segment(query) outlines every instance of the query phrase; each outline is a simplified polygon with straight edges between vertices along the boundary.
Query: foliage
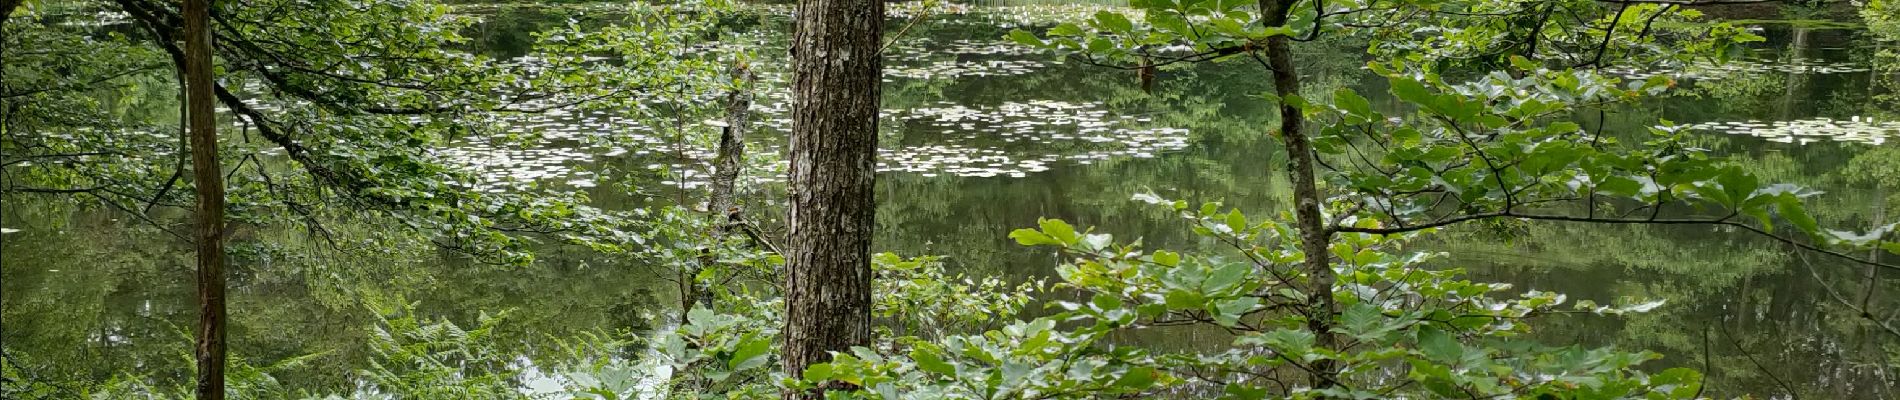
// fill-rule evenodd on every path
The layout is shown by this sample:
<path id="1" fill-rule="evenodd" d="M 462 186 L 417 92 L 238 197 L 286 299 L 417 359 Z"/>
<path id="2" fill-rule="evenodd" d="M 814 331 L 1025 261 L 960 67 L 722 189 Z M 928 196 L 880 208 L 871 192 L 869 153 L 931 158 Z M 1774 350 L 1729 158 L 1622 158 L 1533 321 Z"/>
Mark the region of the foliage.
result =
<path id="1" fill-rule="evenodd" d="M 512 381 L 521 373 L 505 354 L 496 350 L 493 332 L 507 314 L 481 314 L 474 329 L 465 329 L 450 321 L 425 319 L 414 314 L 414 304 L 401 304 L 394 306 L 384 306 L 375 311 L 384 316 L 384 321 L 371 338 L 371 349 L 375 357 L 369 369 L 362 371 L 367 387 L 353 397 L 360 398 L 453 398 L 486 399 L 511 398 L 517 393 Z"/>
<path id="2" fill-rule="evenodd" d="M 1458 280 L 1461 271 L 1425 268 L 1422 264 L 1438 254 L 1398 254 L 1406 235 L 1343 234 L 1332 250 L 1345 260 L 1338 296 L 1346 312 L 1334 316 L 1338 332 L 1354 339 L 1340 349 L 1316 347 L 1296 304 L 1306 301 L 1297 243 L 1287 227 L 1268 221 L 1249 221 L 1245 215 L 1211 203 L 1197 209 L 1143 195 L 1180 215 L 1197 235 L 1229 245 L 1231 254 L 1187 254 L 1116 243 L 1110 235 L 1078 230 L 1059 220 L 1044 220 L 1039 228 L 1018 230 L 1009 236 L 1026 245 L 1054 247 L 1073 260 L 1057 268 L 1062 288 L 1076 290 L 1086 302 L 1056 301 L 1054 315 L 1010 322 L 999 328 L 922 337 L 882 328 L 874 345 L 858 348 L 783 384 L 804 389 L 821 380 L 840 380 L 864 387 L 863 391 L 831 394 L 840 398 L 1078 398 L 1171 393 L 1236 398 L 1341 396 L 1367 398 L 1395 395 L 1451 397 L 1540 393 L 1582 398 L 1689 398 L 1697 391 L 1701 375 L 1682 369 L 1650 375 L 1634 367 L 1656 355 L 1599 349 L 1545 347 L 1522 339 L 1535 319 L 1554 313 L 1615 314 L 1653 310 L 1660 302 L 1611 307 L 1584 302 L 1566 306 L 1563 295 L 1534 291 L 1514 298 L 1499 294 L 1510 286 Z M 770 305 L 739 314 L 695 310 L 683 326 L 655 340 L 655 352 L 677 379 L 699 380 L 697 390 L 671 393 L 675 397 L 770 397 L 782 377 L 770 367 L 778 317 Z M 929 258 L 903 260 L 887 253 L 876 258 L 880 276 L 909 272 L 907 279 L 879 279 L 877 315 L 953 315 L 973 307 L 1005 311 L 997 317 L 1008 318 L 1029 296 L 997 285 L 948 286 Z M 1229 345 L 1169 352 L 1115 345 L 1115 336 L 1151 330 L 1177 332 L 1190 329 L 1224 333 L 1232 339 Z M 1322 390 L 1307 385 L 1300 370 L 1321 359 L 1343 361 L 1342 385 Z M 774 302 L 768 293 L 721 298 L 720 305 Z M 972 303 L 912 301 L 928 297 L 996 300 Z M 603 398 L 630 398 L 638 391 L 607 391 Z"/>
<path id="3" fill-rule="evenodd" d="M 1023 244 L 1056 246 L 1076 259 L 1058 268 L 1064 286 L 1093 295 L 1087 303 L 1058 302 L 1063 313 L 974 337 L 950 338 L 940 350 L 922 346 L 908 354 L 916 369 L 844 357 L 839 362 L 880 373 L 863 381 L 883 398 L 890 393 L 923 393 L 920 397 L 982 398 L 1047 396 L 1069 398 L 1121 393 L 1145 393 L 1166 388 L 1236 398 L 1336 396 L 1366 398 L 1398 395 L 1462 397 L 1513 393 L 1598 394 L 1614 398 L 1652 391 L 1651 395 L 1682 398 L 1694 393 L 1700 375 L 1684 370 L 1651 377 L 1629 369 L 1654 354 L 1543 347 L 1512 338 L 1529 329 L 1527 318 L 1558 311 L 1562 295 L 1534 291 L 1518 299 L 1494 300 L 1489 293 L 1509 286 L 1457 280 L 1458 270 L 1428 270 L 1418 265 L 1431 255 L 1393 255 L 1383 251 L 1397 248 L 1400 236 L 1344 235 L 1332 248 L 1344 260 L 1339 294 L 1344 314 L 1321 317 L 1337 319 L 1336 332 L 1354 338 L 1344 349 L 1317 348 L 1296 303 L 1306 302 L 1297 239 L 1289 228 L 1273 222 L 1249 222 L 1244 214 L 1211 203 L 1191 211 L 1183 201 L 1167 204 L 1181 214 L 1197 234 L 1228 244 L 1238 255 L 1203 255 L 1141 250 L 1138 244 L 1116 244 L 1109 235 L 1079 231 L 1058 220 L 1044 220 L 1040 228 L 1019 230 L 1010 235 Z M 1185 329 L 1216 328 L 1234 337 L 1231 347 L 1166 354 L 1099 344 L 1112 332 L 1145 329 Z M 1322 359 L 1343 360 L 1340 386 L 1318 390 L 1304 385 L 1302 370 Z M 1654 308 L 1654 303 L 1624 308 L 1577 304 L 1579 311 L 1613 313 Z M 912 390 L 901 385 L 921 380 L 934 383 Z M 1072 330 L 1053 329 L 1057 323 L 1080 326 Z M 895 391 L 876 386 L 894 381 Z"/>
<path id="4" fill-rule="evenodd" d="M 1777 222 L 1793 228 L 1794 235 L 1779 238 L 1802 248 L 1835 252 L 1876 247 L 1900 255 L 1900 243 L 1886 240 L 1891 226 L 1856 232 L 1826 229 L 1805 209 L 1810 191 L 1792 185 L 1768 183 L 1685 142 L 1683 131 L 1664 120 L 1636 142 L 1625 144 L 1600 132 L 1588 132 L 1565 116 L 1666 92 L 1676 84 L 1664 76 L 1629 82 L 1598 72 L 1610 62 L 1651 63 L 1661 59 L 1725 58 L 1741 43 L 1761 39 L 1727 23 L 1713 23 L 1700 35 L 1648 46 L 1652 21 L 1674 11 L 1674 5 L 1607 6 L 1596 2 L 1398 2 L 1375 6 L 1334 5 L 1300 0 L 1285 16 L 1260 16 L 1237 1 L 1161 1 L 1133 3 L 1143 22 L 1105 10 L 1086 25 L 1064 24 L 1049 29 L 1046 40 L 1021 29 L 1010 34 L 1017 42 L 1069 52 L 1091 62 L 1148 65 L 1223 60 L 1240 53 L 1257 56 L 1259 41 L 1278 36 L 1309 38 L 1328 27 L 1362 27 L 1368 10 L 1397 10 L 1398 19 L 1373 25 L 1412 36 L 1443 27 L 1498 30 L 1473 36 L 1449 34 L 1429 37 L 1457 42 L 1392 51 L 1371 40 L 1371 71 L 1388 79 L 1390 92 L 1406 104 L 1403 110 L 1376 110 L 1364 97 L 1347 90 L 1336 91 L 1327 102 L 1307 92 L 1276 99 L 1325 124 L 1313 142 L 1324 169 L 1318 173 L 1330 186 L 1334 215 L 1327 230 L 1337 232 L 1399 233 L 1495 217 L 1574 222 L 1699 224 L 1737 227 L 1772 236 Z M 1491 26 L 1502 18 L 1475 18 L 1471 15 L 1519 16 L 1538 5 L 1585 8 L 1583 15 L 1609 15 L 1593 40 L 1588 26 L 1561 28 L 1540 21 L 1530 26 Z M 1594 53 L 1593 59 L 1557 64 L 1533 48 L 1495 51 L 1481 47 L 1502 38 L 1524 37 L 1557 48 L 1572 46 L 1565 54 Z M 1495 59 L 1508 68 L 1468 79 L 1448 75 L 1444 59 Z M 1639 28 L 1620 41 L 1617 33 L 1627 12 L 1654 11 Z M 1659 213 L 1671 206 L 1706 212 L 1706 217 L 1662 220 Z M 1150 49 L 1161 45 L 1192 47 L 1188 56 L 1166 55 Z M 1287 18 L 1283 27 L 1253 27 L 1252 21 L 1276 21 Z M 1342 223 L 1347 220 L 1365 221 L 1363 227 Z M 1572 33 L 1553 36 L 1550 28 Z"/>
<path id="5" fill-rule="evenodd" d="M 702 41 L 725 5 L 719 2 L 642 9 L 643 21 L 600 32 L 582 32 L 575 27 L 545 36 L 538 56 L 510 63 L 465 51 L 462 32 L 475 20 L 434 2 L 397 0 L 368 2 L 323 1 L 311 3 L 260 2 L 221 4 L 215 26 L 220 62 L 219 98 L 243 128 L 224 144 L 232 157 L 232 218 L 246 222 L 304 224 L 316 230 L 345 218 L 376 218 L 405 225 L 437 243 L 496 263 L 531 263 L 530 243 L 545 238 L 615 251 L 639 244 L 644 229 L 635 217 L 590 206 L 588 195 L 546 187 L 524 192 L 487 190 L 475 174 L 437 148 L 465 139 L 515 141 L 534 139 L 507 131 L 499 122 L 583 103 L 628 110 L 645 93 L 722 86 L 712 74 L 713 58 L 695 58 L 688 47 Z M 135 29 L 127 32 L 56 27 L 58 15 L 31 15 L 7 25 L 6 41 L 47 46 L 7 46 L 9 54 L 28 47 L 49 49 L 8 57 L 7 96 L 30 106 L 10 108 L 4 135 L 9 193 L 83 193 L 128 211 L 184 203 L 189 183 L 165 176 L 182 167 L 165 155 L 178 153 L 152 109 L 131 117 L 106 115 L 115 108 L 97 103 L 97 88 L 142 78 L 149 82 L 136 88 L 167 89 L 154 70 L 179 53 L 170 36 L 179 22 L 172 4 L 130 0 L 76 4 L 128 15 Z"/>
<path id="6" fill-rule="evenodd" d="M 1665 77 L 1628 81 L 1599 72 L 1618 64 L 1645 66 L 1733 58 L 1745 43 L 1762 39 L 1730 24 L 1683 25 L 1701 14 L 1669 3 L 1462 1 L 1329 2 L 1311 1 L 1262 1 L 1256 9 L 1243 2 L 1207 1 L 1132 2 L 1130 12 L 1103 11 L 1087 22 L 1058 24 L 1041 35 L 1018 29 L 1009 36 L 1018 43 L 1055 50 L 1088 63 L 1145 69 L 1163 65 L 1251 58 L 1276 72 L 1279 96 L 1264 95 L 1288 107 L 1281 117 L 1318 122 L 1317 134 L 1285 131 L 1288 152 L 1306 152 L 1305 136 L 1312 135 L 1314 155 L 1324 169 L 1315 172 L 1296 162 L 1290 172 L 1297 179 L 1315 175 L 1326 183 L 1297 199 L 1305 205 L 1324 199 L 1328 216 L 1301 215 L 1304 230 L 1280 233 L 1314 240 L 1339 235 L 1410 233 L 1470 222 L 1508 219 L 1613 224 L 1679 224 L 1743 230 L 1870 267 L 1897 267 L 1849 254 L 1867 250 L 1900 254 L 1900 243 L 1890 240 L 1892 224 L 1863 231 L 1829 230 L 1808 209 L 1815 191 L 1788 184 L 1773 184 L 1690 143 L 1684 129 L 1664 120 L 1641 132 L 1589 132 L 1569 117 L 1665 93 L 1677 83 Z M 1281 45 L 1287 40 L 1309 41 L 1329 30 L 1368 39 L 1369 70 L 1384 78 L 1400 106 L 1379 108 L 1354 91 L 1301 92 Z M 1307 312 L 1306 341 L 1325 347 L 1342 333 L 1331 329 L 1350 322 L 1311 319 L 1352 314 L 1352 299 L 1326 298 L 1291 308 Z M 1319 380 L 1314 387 L 1352 397 L 1378 393 L 1350 393 L 1355 385 L 1330 378 L 1333 372 L 1302 368 Z M 1202 305 L 1216 323 L 1235 317 L 1218 313 L 1221 299 L 1171 293 L 1180 305 Z M 1044 236 L 1018 236 L 1025 243 L 1074 244 L 1072 230 Z M 1321 356 L 1312 365 L 1354 364 L 1355 358 Z M 1340 253 L 1334 258 L 1350 267 L 1356 254 Z M 1324 294 L 1331 277 L 1313 276 Z M 1343 266 L 1334 265 L 1343 279 L 1355 279 Z M 1682 381 L 1669 376 L 1659 383 L 1666 386 Z M 1472 68 L 1496 70 L 1473 77 Z M 1232 231 L 1248 222 L 1237 215 Z M 1110 270 L 1102 274 L 1125 277 L 1125 272 Z M 1483 374 L 1458 374 L 1484 381 Z M 1327 261 L 1309 269 L 1325 271 Z"/>

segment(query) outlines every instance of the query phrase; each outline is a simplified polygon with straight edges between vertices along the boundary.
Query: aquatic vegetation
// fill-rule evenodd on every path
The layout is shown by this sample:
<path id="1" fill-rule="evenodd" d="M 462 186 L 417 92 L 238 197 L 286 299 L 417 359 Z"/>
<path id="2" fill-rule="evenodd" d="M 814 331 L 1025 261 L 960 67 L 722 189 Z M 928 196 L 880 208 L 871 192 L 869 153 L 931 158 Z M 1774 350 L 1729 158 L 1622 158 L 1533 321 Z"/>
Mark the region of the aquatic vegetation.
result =
<path id="1" fill-rule="evenodd" d="M 1864 73 L 1872 70 L 1869 66 L 1848 62 L 1831 61 L 1803 58 L 1797 58 L 1790 60 L 1734 60 L 1722 63 L 1704 62 L 1675 67 L 1642 68 L 1626 66 L 1602 69 L 1604 73 L 1639 80 L 1657 76 L 1686 79 L 1714 81 L 1732 78 L 1740 75 L 1765 73 L 1813 75 L 1818 74 L 1833 74 Z"/>
<path id="2" fill-rule="evenodd" d="M 993 107 L 974 108 L 956 104 L 899 111 L 891 115 L 903 123 L 908 132 L 926 132 L 944 144 L 903 147 L 884 152 L 879 170 L 919 173 L 930 176 L 941 174 L 972 177 L 1020 176 L 1049 169 L 1051 164 L 1062 161 L 1085 164 L 1116 157 L 1146 158 L 1187 147 L 1187 129 L 1160 127 L 1141 127 L 1150 118 L 1125 115 L 1112 115 L 1098 103 L 1075 103 L 1042 100 L 1026 102 L 1009 102 Z"/>
<path id="3" fill-rule="evenodd" d="M 1872 145 L 1883 145 L 1889 138 L 1900 137 L 1900 121 L 1881 121 L 1855 116 L 1843 121 L 1825 117 L 1784 121 L 1715 121 L 1692 124 L 1681 128 L 1687 129 L 1759 137 L 1773 142 L 1803 144 L 1826 141 L 1860 143 Z"/>

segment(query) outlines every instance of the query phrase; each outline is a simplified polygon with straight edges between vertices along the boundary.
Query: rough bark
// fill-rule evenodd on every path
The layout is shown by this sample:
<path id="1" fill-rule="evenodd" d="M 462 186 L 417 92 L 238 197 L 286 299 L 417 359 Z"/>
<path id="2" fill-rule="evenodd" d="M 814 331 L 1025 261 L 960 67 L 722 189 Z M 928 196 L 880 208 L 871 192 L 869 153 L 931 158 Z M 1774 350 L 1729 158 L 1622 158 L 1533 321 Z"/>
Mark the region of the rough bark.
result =
<path id="1" fill-rule="evenodd" d="M 785 283 L 786 323 L 781 357 L 785 372 L 797 376 L 811 364 L 829 362 L 831 353 L 870 343 L 871 278 L 869 249 L 874 221 L 874 169 L 881 74 L 879 50 L 884 8 L 882 0 L 800 0 L 792 48 L 793 68 L 793 129 L 789 152 L 791 201 L 788 219 L 790 228 Z M 821 392 L 787 392 L 782 394 L 785 399 L 822 399 Z M 849 388 L 843 382 L 825 382 L 819 390 Z"/>
<path id="2" fill-rule="evenodd" d="M 745 153 L 744 139 L 748 129 L 749 110 L 753 99 L 752 84 L 756 79 L 746 65 L 735 65 L 732 72 L 733 78 L 740 86 L 727 94 L 726 125 L 723 129 L 713 163 L 714 172 L 711 178 L 711 191 L 708 208 L 710 212 L 729 223 L 730 217 L 737 209 L 734 190 L 736 180 L 742 170 Z M 731 229 L 722 222 L 720 231 L 722 235 Z"/>
<path id="3" fill-rule="evenodd" d="M 740 220 L 735 194 L 736 181 L 742 171 L 745 154 L 744 140 L 748 128 L 749 112 L 753 99 L 752 89 L 756 78 L 747 66 L 736 63 L 732 69 L 732 77 L 738 86 L 726 95 L 725 126 L 722 130 L 713 161 L 707 210 L 716 227 L 711 233 L 710 243 L 715 247 L 725 241 Z M 709 282 L 696 281 L 697 271 L 683 276 L 682 317 L 691 310 L 696 301 L 701 308 L 713 309 L 713 298 Z M 703 268 L 717 261 L 712 248 L 708 247 L 702 251 L 697 268 Z"/>
<path id="4" fill-rule="evenodd" d="M 1314 157 L 1310 141 L 1303 131 L 1303 115 L 1298 107 L 1282 102 L 1280 106 L 1280 133 L 1285 143 L 1291 166 L 1289 172 L 1294 188 L 1296 225 L 1301 235 L 1301 249 L 1306 255 L 1305 263 L 1310 280 L 1308 318 L 1308 329 L 1316 335 L 1316 344 L 1321 347 L 1338 350 L 1338 338 L 1330 331 L 1334 314 L 1333 287 L 1336 280 L 1335 271 L 1331 268 L 1329 246 L 1332 233 L 1325 225 L 1320 208 L 1322 197 L 1318 190 Z M 1266 40 L 1267 59 L 1278 96 L 1284 98 L 1300 93 L 1299 75 L 1292 61 L 1290 37 L 1276 36 Z M 1291 7 L 1296 0 L 1260 0 L 1259 6 L 1263 13 L 1263 24 L 1268 27 L 1278 27 L 1286 23 Z M 1334 387 L 1336 372 L 1333 362 L 1322 360 L 1311 364 L 1313 386 L 1319 388 Z"/>
<path id="5" fill-rule="evenodd" d="M 224 262 L 224 187 L 219 160 L 214 108 L 217 100 L 213 92 L 211 36 L 208 27 L 211 0 L 185 0 L 183 8 L 185 49 L 184 53 L 188 118 L 197 199 L 196 203 L 197 229 L 196 239 L 198 300 L 200 309 L 196 350 L 197 366 L 197 399 L 202 400 L 220 400 L 224 398 L 225 336 L 226 312 Z"/>

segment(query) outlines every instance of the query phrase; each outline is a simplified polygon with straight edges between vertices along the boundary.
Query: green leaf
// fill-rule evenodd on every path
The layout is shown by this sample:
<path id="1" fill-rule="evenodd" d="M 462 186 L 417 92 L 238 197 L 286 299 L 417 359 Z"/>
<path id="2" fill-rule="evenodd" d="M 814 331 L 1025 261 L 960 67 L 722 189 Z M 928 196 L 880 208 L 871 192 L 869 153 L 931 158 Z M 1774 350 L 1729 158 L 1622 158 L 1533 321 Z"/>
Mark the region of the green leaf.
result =
<path id="1" fill-rule="evenodd" d="M 1205 297 L 1198 293 L 1186 290 L 1175 290 L 1167 293 L 1164 297 L 1165 304 L 1170 308 L 1175 309 L 1200 309 L 1205 303 Z"/>
<path id="2" fill-rule="evenodd" d="M 1048 235 L 1036 230 L 1024 228 L 1013 231 L 1007 236 L 1015 240 L 1020 244 L 1025 246 L 1048 245 L 1061 245 L 1063 243 Z"/>
<path id="3" fill-rule="evenodd" d="M 1032 33 L 1021 29 L 1015 29 L 1008 34 L 1008 38 L 1012 41 L 1023 45 L 1037 47 L 1044 47 L 1048 44 Z"/>
<path id="4" fill-rule="evenodd" d="M 1092 297 L 1092 304 L 1097 308 L 1103 310 L 1114 310 L 1119 309 L 1123 306 L 1123 302 L 1118 297 L 1105 293 L 1099 293 Z"/>
<path id="5" fill-rule="evenodd" d="M 1131 368 L 1113 383 L 1114 386 L 1133 391 L 1145 390 L 1154 384 L 1156 380 L 1156 372 L 1153 367 L 1143 366 L 1139 366 Z"/>
<path id="6" fill-rule="evenodd" d="M 911 350 L 910 354 L 911 358 L 916 361 L 919 369 L 929 372 L 950 376 L 956 375 L 956 368 L 944 361 L 933 346 L 921 345 Z"/>
<path id="7" fill-rule="evenodd" d="M 1519 55 L 1512 55 L 1509 59 L 1510 63 L 1517 69 L 1525 71 L 1532 71 L 1537 69 L 1542 66 L 1526 58 Z"/>
<path id="8" fill-rule="evenodd" d="M 1065 245 L 1071 245 L 1076 243 L 1079 239 L 1077 233 L 1073 227 L 1064 221 L 1057 219 L 1040 219 L 1039 224 L 1043 233 Z"/>
<path id="9" fill-rule="evenodd" d="M 1454 364 L 1463 358 L 1464 347 L 1448 334 L 1441 330 L 1428 327 L 1419 331 L 1418 337 L 1419 343 L 1419 349 L 1429 360 L 1447 364 Z"/>
<path id="10" fill-rule="evenodd" d="M 1118 13 L 1107 11 L 1100 11 L 1095 16 L 1096 26 L 1103 29 L 1111 32 L 1122 33 L 1128 32 L 1133 30 L 1132 22 L 1124 16 Z"/>
<path id="11" fill-rule="evenodd" d="M 1252 265 L 1244 263 L 1231 263 L 1222 266 L 1215 270 L 1202 284 L 1203 291 L 1210 294 L 1223 292 L 1235 286 L 1252 272 Z"/>
<path id="12" fill-rule="evenodd" d="M 1632 197 L 1637 197 L 1642 194 L 1644 185 L 1640 182 L 1621 176 L 1610 176 L 1601 180 L 1596 186 L 1596 190 L 1602 195 Z"/>
<path id="13" fill-rule="evenodd" d="M 1179 265 L 1181 258 L 1179 253 L 1163 250 L 1157 250 L 1152 256 L 1153 261 L 1158 264 L 1171 267 Z"/>
<path id="14" fill-rule="evenodd" d="M 1108 249 L 1112 243 L 1112 236 L 1107 234 L 1088 234 L 1083 236 L 1082 243 L 1086 249 L 1099 251 Z"/>
<path id="15" fill-rule="evenodd" d="M 728 363 L 730 368 L 735 371 L 739 371 L 758 367 L 763 365 L 770 359 L 766 355 L 771 343 L 771 339 L 748 337 L 734 353 L 732 358 Z"/>
<path id="16" fill-rule="evenodd" d="M 1271 349 L 1287 354 L 1290 358 L 1299 359 L 1312 351 L 1316 337 L 1313 332 L 1299 329 L 1277 329 L 1265 333 L 1243 337 L 1237 340 L 1237 344 L 1243 345 L 1256 344 L 1264 344 Z"/>
<path id="17" fill-rule="evenodd" d="M 1727 167 L 1716 177 L 1716 182 L 1720 184 L 1727 195 L 1734 203 L 1739 204 L 1744 202 L 1759 189 L 1760 184 L 1757 178 L 1738 167 Z"/>
<path id="18" fill-rule="evenodd" d="M 1353 115 L 1369 118 L 1374 118 L 1377 114 L 1374 113 L 1368 100 L 1350 89 L 1341 87 L 1334 94 L 1335 105 L 1341 109 Z"/>
<path id="19" fill-rule="evenodd" d="M 1435 101 L 1435 97 L 1424 85 L 1417 81 L 1407 78 L 1394 76 L 1389 79 L 1392 93 L 1404 101 L 1422 105 L 1432 105 Z"/>
<path id="20" fill-rule="evenodd" d="M 804 380 L 815 382 L 823 382 L 828 381 L 832 378 L 835 366 L 826 362 L 821 364 L 814 364 L 807 367 L 803 374 Z"/>
<path id="21" fill-rule="evenodd" d="M 1265 387 L 1261 387 L 1247 386 L 1236 383 L 1230 383 L 1225 386 L 1224 391 L 1226 398 L 1241 400 L 1257 400 L 1267 398 L 1270 393 L 1269 389 Z"/>
<path id="22" fill-rule="evenodd" d="M 1051 28 L 1048 32 L 1049 35 L 1058 36 L 1076 36 L 1081 35 L 1085 32 L 1081 27 L 1072 23 L 1064 23 Z"/>
<path id="23" fill-rule="evenodd" d="M 1819 233 L 1818 222 L 1804 209 L 1802 200 L 1793 195 L 1783 195 L 1777 203 L 1777 212 L 1803 233 L 1814 234 Z"/>
<path id="24" fill-rule="evenodd" d="M 1339 328 L 1349 335 L 1364 340 L 1373 340 L 1381 338 L 1385 335 L 1400 328 L 1402 323 L 1385 317 L 1377 307 L 1364 303 L 1357 303 L 1345 309 L 1341 315 L 1341 324 Z"/>

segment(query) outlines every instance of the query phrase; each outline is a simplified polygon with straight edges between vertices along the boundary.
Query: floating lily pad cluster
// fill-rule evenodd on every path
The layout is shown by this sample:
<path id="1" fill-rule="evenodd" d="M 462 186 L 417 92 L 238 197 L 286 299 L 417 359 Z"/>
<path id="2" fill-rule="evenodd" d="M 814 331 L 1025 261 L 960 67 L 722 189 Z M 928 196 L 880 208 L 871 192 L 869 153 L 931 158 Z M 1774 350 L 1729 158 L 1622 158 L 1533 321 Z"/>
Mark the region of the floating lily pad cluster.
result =
<path id="1" fill-rule="evenodd" d="M 1187 129 L 1139 126 L 1153 121 L 1145 117 L 1111 115 L 1098 103 L 1079 103 L 1039 100 L 1027 102 L 1008 102 L 997 106 L 976 108 L 945 102 L 940 106 L 899 111 L 890 115 L 902 123 L 907 137 L 922 136 L 935 143 L 891 149 L 883 153 L 880 170 L 919 173 L 929 177 L 941 174 L 977 177 L 1007 176 L 1020 177 L 1050 169 L 1051 164 L 1061 162 L 1085 164 L 1116 157 L 1146 158 L 1187 147 Z"/>
<path id="2" fill-rule="evenodd" d="M 979 12 L 970 12 L 971 18 L 964 18 L 954 22 L 970 23 L 968 24 L 1008 28 L 1047 26 L 1062 23 L 1077 23 L 1088 19 L 1100 12 L 1106 11 L 1118 13 L 1136 21 L 1145 20 L 1145 10 L 1126 7 L 1095 4 L 1038 4 L 1032 5 L 982 7 Z"/>
<path id="3" fill-rule="evenodd" d="M 885 112 L 886 123 L 898 137 L 879 150 L 877 170 L 884 173 L 909 173 L 923 176 L 1024 177 L 1065 164 L 1089 164 L 1113 158 L 1145 158 L 1187 147 L 1188 130 L 1150 126 L 1153 121 L 1146 117 L 1110 114 L 1101 103 L 1040 100 L 973 107 L 946 101 L 934 106 Z M 714 155 L 710 145 L 679 145 L 673 122 L 621 117 L 641 110 L 554 110 L 543 113 L 505 116 L 499 137 L 467 139 L 437 153 L 441 158 L 481 176 L 481 190 L 525 189 L 554 183 L 576 188 L 593 187 L 600 177 L 586 170 L 608 160 L 633 166 L 629 172 L 645 170 L 660 176 L 652 181 L 666 186 L 694 189 L 707 185 Z M 899 41 L 889 54 L 886 78 L 955 79 L 1023 74 L 1048 66 L 1042 51 L 998 40 L 937 41 L 921 36 Z M 783 152 L 783 134 L 791 129 L 787 73 L 769 65 L 755 63 L 759 89 L 754 95 L 750 155 L 768 155 Z M 937 14 L 964 14 L 956 19 L 972 19 L 995 11 L 1044 23 L 1058 16 L 1049 14 L 1059 7 L 1062 15 L 1085 18 L 1104 7 L 1094 6 L 984 8 L 981 12 L 955 7 Z M 774 157 L 749 157 L 745 184 L 783 182 L 788 165 Z M 664 112 L 680 101 L 702 106 L 724 102 L 723 93 L 700 93 L 685 99 L 643 98 L 637 107 Z M 724 125 L 720 120 L 696 117 L 682 128 L 712 133 Z M 565 103 L 564 99 L 538 99 L 518 106 L 529 108 Z M 528 71 L 544 60 L 520 59 L 515 66 Z"/>
<path id="4" fill-rule="evenodd" d="M 892 62 L 919 62 L 932 60 L 933 56 L 948 55 L 1015 56 L 1019 57 L 1046 54 L 1046 50 L 1026 46 L 1012 42 L 998 40 L 994 41 L 982 41 L 965 39 L 939 43 L 925 38 L 907 39 L 892 47 L 895 51 L 885 59 Z"/>
<path id="5" fill-rule="evenodd" d="M 1679 68 L 1656 68 L 1642 69 L 1631 67 L 1605 68 L 1605 73 L 1633 79 L 1645 79 L 1655 76 L 1704 80 L 1719 80 L 1745 74 L 1770 73 L 1783 74 L 1827 74 L 1862 73 L 1870 71 L 1868 66 L 1846 62 L 1830 62 L 1819 60 L 1802 58 L 1785 61 L 1737 60 L 1724 63 L 1701 63 Z"/>
<path id="6" fill-rule="evenodd" d="M 892 63 L 884 69 L 884 76 L 915 79 L 942 79 L 946 78 L 1003 76 L 1018 75 L 1032 72 L 1047 66 L 1048 62 L 1040 58 L 1028 58 L 1045 51 L 1009 42 L 961 40 L 942 43 L 937 43 L 921 39 L 902 41 L 887 59 Z"/>
<path id="7" fill-rule="evenodd" d="M 1691 129 L 1738 135 L 1746 135 L 1764 138 L 1772 142 L 1806 144 L 1823 141 L 1846 142 L 1882 145 L 1890 138 L 1900 137 L 1900 122 L 1875 120 L 1856 116 L 1846 120 L 1820 118 L 1786 121 L 1718 121 L 1701 123 L 1685 126 Z"/>
<path id="8" fill-rule="evenodd" d="M 944 78 L 1008 76 L 1030 73 L 1046 65 L 1044 62 L 1029 60 L 984 60 L 980 61 L 941 61 L 920 66 L 909 67 L 895 66 L 884 69 L 884 76 L 917 79 L 935 79 Z"/>
<path id="9" fill-rule="evenodd" d="M 450 164 L 464 168 L 478 176 L 474 189 L 492 192 L 526 189 L 542 181 L 562 182 L 566 185 L 579 188 L 594 187 L 596 182 L 592 179 L 593 172 L 580 169 L 581 164 L 594 161 L 593 155 L 573 149 L 560 147 L 522 148 L 477 143 L 441 149 L 435 154 Z"/>

